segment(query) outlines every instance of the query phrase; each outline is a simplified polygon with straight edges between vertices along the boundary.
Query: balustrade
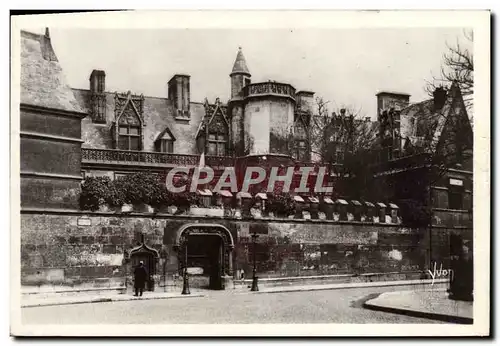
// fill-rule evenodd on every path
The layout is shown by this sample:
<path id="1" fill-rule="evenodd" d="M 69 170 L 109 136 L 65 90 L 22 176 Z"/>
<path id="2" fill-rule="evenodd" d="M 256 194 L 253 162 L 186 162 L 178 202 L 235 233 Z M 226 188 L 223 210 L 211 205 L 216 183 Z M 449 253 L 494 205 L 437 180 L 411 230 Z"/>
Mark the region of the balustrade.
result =
<path id="1" fill-rule="evenodd" d="M 180 166 L 195 166 L 199 164 L 200 155 L 191 155 L 173 154 L 156 152 L 134 151 L 82 148 L 82 162 L 87 163 L 122 163 L 131 164 L 135 163 L 140 164 L 160 164 Z M 205 161 L 208 166 L 219 167 L 234 166 L 234 158 L 230 157 L 206 156 Z"/>
<path id="2" fill-rule="evenodd" d="M 262 94 L 274 94 L 283 95 L 295 98 L 295 89 L 291 85 L 273 82 L 267 82 L 263 83 L 259 83 L 248 85 L 244 90 L 244 97 Z"/>

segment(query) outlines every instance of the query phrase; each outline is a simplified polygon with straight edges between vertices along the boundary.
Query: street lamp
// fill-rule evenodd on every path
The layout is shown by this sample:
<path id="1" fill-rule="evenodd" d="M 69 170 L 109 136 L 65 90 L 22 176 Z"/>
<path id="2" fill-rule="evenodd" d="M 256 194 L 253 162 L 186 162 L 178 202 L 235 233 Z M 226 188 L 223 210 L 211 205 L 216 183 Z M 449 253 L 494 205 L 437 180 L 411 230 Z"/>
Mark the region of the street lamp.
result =
<path id="1" fill-rule="evenodd" d="M 258 284 L 258 278 L 256 275 L 256 240 L 258 236 L 258 234 L 254 233 L 252 234 L 253 246 L 253 269 L 252 284 L 251 291 L 259 291 Z"/>
<path id="2" fill-rule="evenodd" d="M 187 242 L 188 240 L 186 235 L 185 244 L 184 242 L 185 259 L 183 277 L 183 286 L 182 295 L 188 295 L 190 294 L 189 283 L 187 267 L 188 265 L 188 244 Z"/>

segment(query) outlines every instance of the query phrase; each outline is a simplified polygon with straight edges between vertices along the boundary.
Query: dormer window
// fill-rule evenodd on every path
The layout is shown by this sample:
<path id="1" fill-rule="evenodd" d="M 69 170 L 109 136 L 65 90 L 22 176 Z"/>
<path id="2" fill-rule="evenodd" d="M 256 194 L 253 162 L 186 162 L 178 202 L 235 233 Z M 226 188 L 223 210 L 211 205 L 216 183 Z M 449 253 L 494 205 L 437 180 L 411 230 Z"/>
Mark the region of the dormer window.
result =
<path id="1" fill-rule="evenodd" d="M 119 133 L 118 148 L 122 150 L 133 150 L 137 151 L 140 150 L 140 126 L 128 125 L 119 125 Z"/>
<path id="2" fill-rule="evenodd" d="M 167 153 L 173 153 L 174 151 L 174 141 L 169 139 L 161 139 L 160 142 L 160 152 Z"/>
<path id="3" fill-rule="evenodd" d="M 174 146 L 175 138 L 171 132 L 168 128 L 165 128 L 158 136 L 155 141 L 155 147 L 157 152 L 167 153 L 171 154 L 174 153 Z"/>
<path id="4" fill-rule="evenodd" d="M 223 134 L 210 133 L 208 139 L 208 153 L 209 155 L 218 156 L 225 156 L 226 154 L 227 140 L 227 136 Z"/>

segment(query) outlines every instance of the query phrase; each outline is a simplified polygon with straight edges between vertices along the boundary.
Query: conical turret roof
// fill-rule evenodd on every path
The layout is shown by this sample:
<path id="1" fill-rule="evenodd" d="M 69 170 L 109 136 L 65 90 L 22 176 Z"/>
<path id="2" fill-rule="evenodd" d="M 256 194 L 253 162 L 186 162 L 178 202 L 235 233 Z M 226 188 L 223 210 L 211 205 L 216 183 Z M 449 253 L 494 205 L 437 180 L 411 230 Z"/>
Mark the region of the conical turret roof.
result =
<path id="1" fill-rule="evenodd" d="M 230 75 L 238 73 L 246 74 L 250 75 L 249 69 L 248 69 L 245 58 L 242 52 L 242 48 L 240 46 L 239 49 L 232 71 Z"/>

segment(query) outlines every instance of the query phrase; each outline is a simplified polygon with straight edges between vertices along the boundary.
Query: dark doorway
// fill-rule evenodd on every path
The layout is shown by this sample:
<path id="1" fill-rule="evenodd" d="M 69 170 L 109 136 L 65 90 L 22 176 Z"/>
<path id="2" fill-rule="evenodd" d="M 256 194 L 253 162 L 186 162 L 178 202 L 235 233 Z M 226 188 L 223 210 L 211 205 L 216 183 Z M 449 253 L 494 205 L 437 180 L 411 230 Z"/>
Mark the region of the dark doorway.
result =
<path id="1" fill-rule="evenodd" d="M 147 271 L 148 277 L 146 284 L 146 290 L 150 291 L 154 291 L 155 285 L 154 278 L 156 274 L 156 269 L 159 258 L 158 251 L 142 243 L 142 244 L 130 250 L 126 255 L 126 260 L 129 267 L 128 272 L 133 273 L 134 268 L 136 268 L 139 264 L 142 261 Z"/>
<path id="2" fill-rule="evenodd" d="M 193 224 L 187 224 L 179 228 L 173 250 L 177 251 L 178 256 L 179 272 L 182 276 L 188 273 L 187 277 L 190 286 L 224 290 L 227 283 L 233 275 L 232 266 L 232 252 L 234 248 L 234 243 L 232 234 L 225 226 L 217 224 L 205 223 L 197 223 Z"/>
<path id="3" fill-rule="evenodd" d="M 197 235 L 188 235 L 188 241 L 187 245 L 188 251 L 187 256 L 188 268 L 194 269 L 190 277 L 193 286 L 197 286 L 201 288 L 207 288 L 217 290 L 224 289 L 222 280 L 223 272 L 223 265 L 224 243 L 221 237 L 216 234 L 211 234 Z M 196 273 L 196 269 L 200 270 Z"/>

